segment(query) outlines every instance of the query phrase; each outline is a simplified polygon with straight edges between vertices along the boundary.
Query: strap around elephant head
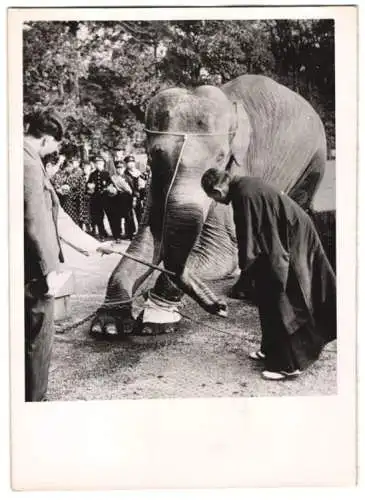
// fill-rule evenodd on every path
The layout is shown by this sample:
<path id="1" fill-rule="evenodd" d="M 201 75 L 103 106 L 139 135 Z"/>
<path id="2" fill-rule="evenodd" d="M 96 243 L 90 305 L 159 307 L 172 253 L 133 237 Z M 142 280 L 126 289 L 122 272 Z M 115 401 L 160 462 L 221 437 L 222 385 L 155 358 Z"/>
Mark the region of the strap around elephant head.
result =
<path id="1" fill-rule="evenodd" d="M 231 132 L 212 133 L 204 132 L 190 133 L 179 131 L 168 131 L 152 130 L 145 128 L 144 127 L 144 131 L 148 134 L 165 135 L 171 135 L 180 136 L 188 138 L 188 137 L 201 136 L 223 136 L 230 135 L 233 133 Z"/>
<path id="2" fill-rule="evenodd" d="M 231 128 L 228 132 L 215 132 L 211 133 L 207 132 L 203 132 L 189 133 L 181 131 L 169 131 L 153 130 L 146 128 L 143 129 L 147 134 L 164 135 L 171 135 L 176 136 L 183 137 L 184 141 L 180 151 L 179 157 L 176 165 L 173 180 L 175 178 L 182 156 L 188 137 L 211 136 L 230 136 L 230 143 L 231 143 L 237 131 L 238 127 L 238 113 L 237 104 L 235 101 L 232 103 L 233 107 L 234 122 Z M 235 160 L 232 154 L 226 166 L 226 170 L 229 170 L 232 164 Z M 171 182 L 170 189 L 172 185 Z"/>
<path id="3" fill-rule="evenodd" d="M 170 135 L 181 136 L 185 138 L 199 136 L 230 136 L 231 139 L 235 135 L 238 128 L 238 117 L 237 104 L 235 101 L 232 103 L 233 107 L 233 111 L 234 119 L 233 124 L 231 128 L 228 132 L 193 132 L 193 133 L 182 131 L 157 130 L 153 130 L 146 128 L 143 129 L 147 134 L 164 135 Z"/>

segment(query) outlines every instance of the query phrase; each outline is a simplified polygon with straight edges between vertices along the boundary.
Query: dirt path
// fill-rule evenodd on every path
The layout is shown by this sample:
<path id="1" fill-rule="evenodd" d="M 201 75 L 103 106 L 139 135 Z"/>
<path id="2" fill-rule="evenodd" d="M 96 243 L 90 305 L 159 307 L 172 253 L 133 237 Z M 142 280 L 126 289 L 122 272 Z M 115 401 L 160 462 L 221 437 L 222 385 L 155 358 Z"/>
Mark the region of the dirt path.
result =
<path id="1" fill-rule="evenodd" d="M 164 342 L 145 345 L 135 344 L 129 341 L 114 343 L 93 341 L 88 335 L 86 325 L 65 334 L 56 335 L 54 355 L 50 377 L 49 396 L 51 400 L 137 399 L 144 398 L 239 396 L 251 397 L 255 396 L 335 394 L 336 390 L 336 360 L 335 343 L 328 346 L 317 363 L 302 377 L 292 381 L 278 382 L 265 381 L 261 378 L 259 366 L 247 358 L 247 353 L 258 347 L 260 331 L 256 309 L 235 300 L 229 300 L 230 317 L 226 320 L 211 317 L 188 300 L 186 309 L 192 317 L 230 333 L 224 334 L 183 319 L 179 333 Z"/>

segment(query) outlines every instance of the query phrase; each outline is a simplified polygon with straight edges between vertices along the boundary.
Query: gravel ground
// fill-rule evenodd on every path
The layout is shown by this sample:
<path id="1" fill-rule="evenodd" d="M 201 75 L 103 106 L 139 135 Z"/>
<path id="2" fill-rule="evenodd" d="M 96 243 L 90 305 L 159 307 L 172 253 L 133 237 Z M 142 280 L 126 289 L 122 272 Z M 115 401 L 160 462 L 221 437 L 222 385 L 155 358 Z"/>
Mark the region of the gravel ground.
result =
<path id="1" fill-rule="evenodd" d="M 108 277 L 120 258 L 116 255 L 88 258 L 79 255 L 70 248 L 65 248 L 67 269 L 72 269 L 76 279 L 76 290 L 71 302 L 73 317 L 59 324 L 55 339 L 53 360 L 50 372 L 48 396 L 50 400 L 97 400 L 159 398 L 287 396 L 331 395 L 336 393 L 336 342 L 328 345 L 317 362 L 304 374 L 295 380 L 275 382 L 262 380 L 260 373 L 260 366 L 246 357 L 249 352 L 260 347 L 260 328 L 256 308 L 244 302 L 228 298 L 229 315 L 227 319 L 214 317 L 206 313 L 189 298 L 185 298 L 183 313 L 198 321 L 203 322 L 203 326 L 185 318 L 181 322 L 178 334 L 142 345 L 130 339 L 116 342 L 96 341 L 88 336 L 89 322 L 63 333 L 59 332 L 66 326 L 76 322 L 95 311 L 102 302 Z M 316 208 L 324 210 L 334 208 L 334 187 L 335 171 L 334 162 L 330 162 L 320 190 L 316 198 Z M 211 284 L 218 294 L 225 295 L 234 280 L 230 279 Z M 125 249 L 127 245 L 123 243 L 120 248 Z M 137 303 L 136 314 L 140 310 Z"/>

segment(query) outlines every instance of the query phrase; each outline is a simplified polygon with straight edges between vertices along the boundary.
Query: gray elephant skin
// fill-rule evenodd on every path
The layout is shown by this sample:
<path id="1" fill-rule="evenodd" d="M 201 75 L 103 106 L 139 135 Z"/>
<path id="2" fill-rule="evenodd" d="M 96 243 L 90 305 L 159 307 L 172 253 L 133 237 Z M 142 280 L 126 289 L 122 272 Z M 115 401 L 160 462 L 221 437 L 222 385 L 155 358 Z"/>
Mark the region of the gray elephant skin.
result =
<path id="1" fill-rule="evenodd" d="M 148 153 L 152 172 L 145 212 L 138 232 L 129 246 L 128 253 L 153 264 L 162 264 L 166 269 L 175 273 L 175 279 L 160 273 L 154 284 L 153 295 L 160 303 L 178 304 L 185 292 L 204 306 L 200 299 L 210 294 L 206 282 L 229 276 L 237 271 L 237 246 L 231 207 L 215 203 L 206 196 L 200 185 L 201 176 L 210 167 L 229 170 L 234 174 L 259 177 L 290 196 L 305 210 L 310 210 L 314 195 L 323 176 L 327 157 L 325 131 L 320 118 L 311 105 L 297 93 L 267 77 L 255 75 L 243 75 L 220 87 L 202 86 L 194 89 L 172 88 L 160 92 L 150 100 L 145 117 Z M 91 332 L 98 335 L 123 335 L 137 333 L 130 300 L 152 272 L 147 267 L 123 256 L 109 278 L 104 304 L 99 308 L 91 327 Z M 143 312 L 137 323 L 141 334 L 171 332 L 172 323 L 142 323 Z"/>

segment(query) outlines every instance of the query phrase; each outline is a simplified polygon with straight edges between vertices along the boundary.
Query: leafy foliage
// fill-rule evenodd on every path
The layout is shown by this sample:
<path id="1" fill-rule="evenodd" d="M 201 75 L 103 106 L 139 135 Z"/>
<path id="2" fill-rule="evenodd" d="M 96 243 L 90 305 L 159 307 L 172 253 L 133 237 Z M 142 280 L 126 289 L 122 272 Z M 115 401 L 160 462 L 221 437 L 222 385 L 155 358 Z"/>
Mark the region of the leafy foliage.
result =
<path id="1" fill-rule="evenodd" d="M 54 104 L 66 118 L 68 127 L 65 148 L 80 148 L 87 143 L 95 150 L 104 144 L 110 148 L 143 147 L 143 123 L 146 104 L 150 97 L 158 91 L 169 86 L 193 86 L 204 83 L 220 84 L 244 73 L 256 73 L 270 76 L 299 92 L 311 102 L 321 115 L 326 127 L 330 147 L 334 147 L 334 27 L 332 20 L 272 20 L 268 21 L 194 20 L 193 21 L 33 22 L 24 25 L 24 110 Z"/>

